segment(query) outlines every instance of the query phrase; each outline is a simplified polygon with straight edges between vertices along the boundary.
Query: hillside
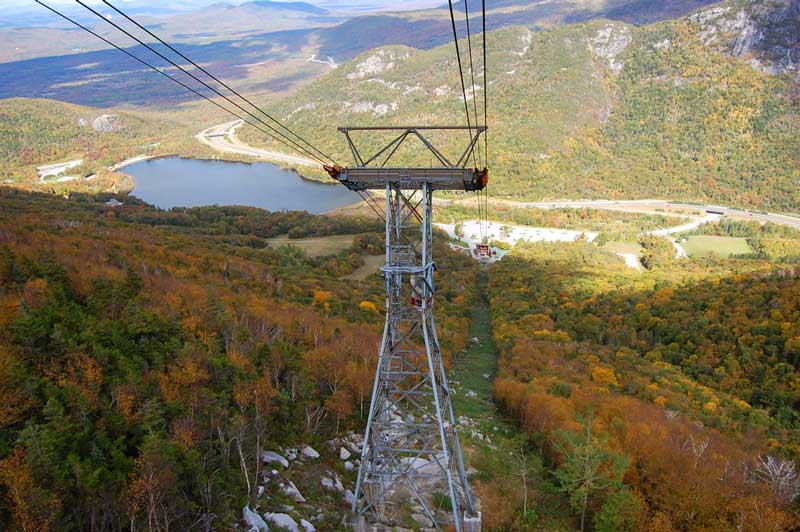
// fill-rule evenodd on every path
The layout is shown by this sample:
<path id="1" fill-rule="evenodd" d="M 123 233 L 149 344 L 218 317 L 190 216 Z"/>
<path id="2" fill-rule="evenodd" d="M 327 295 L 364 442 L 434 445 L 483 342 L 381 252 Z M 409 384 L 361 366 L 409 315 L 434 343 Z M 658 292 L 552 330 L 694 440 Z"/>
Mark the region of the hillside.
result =
<path id="1" fill-rule="evenodd" d="M 378 275 L 351 277 L 383 244 L 379 224 L 371 218 L 313 216 L 296 212 L 270 213 L 253 208 L 213 207 L 160 211 L 127 197 L 122 206 L 108 207 L 105 196 L 72 195 L 70 199 L 0 188 L 0 527 L 66 531 L 91 529 L 91 522 L 104 522 L 106 530 L 146 529 L 155 508 L 161 530 L 203 523 L 202 530 L 228 529 L 241 521 L 243 505 L 312 520 L 318 530 L 337 531 L 348 511 L 344 493 L 354 485 L 355 471 L 336 446 L 359 440 L 347 431 L 363 429 L 382 322 L 383 284 Z M 799 522 L 793 501 L 800 485 L 779 472 L 792 469 L 800 441 L 794 389 L 800 342 L 797 258 L 800 232 L 734 222 L 704 231 L 757 239 L 763 249 L 793 249 L 791 256 L 774 263 L 763 257 L 677 261 L 666 242 L 644 241 L 646 270 L 630 269 L 618 256 L 587 242 L 521 245 L 488 270 L 437 240 L 437 320 L 445 360 L 456 369 L 452 383 L 473 485 L 481 498 L 486 531 L 580 531 L 580 516 L 598 532 L 670 531 L 723 532 L 740 522 L 749 530 L 788 532 Z M 571 227 L 607 226 L 611 239 L 666 221 L 660 217 L 555 211 L 536 222 Z M 577 476 L 583 452 L 590 452 L 600 474 L 582 505 Z M 321 451 L 321 458 L 294 457 L 286 467 L 262 462 L 260 451 L 272 449 L 290 457 L 307 444 Z M 339 243 L 326 251 L 276 243 L 289 235 Z M 343 489 L 326 489 L 321 477 L 337 478 Z"/>
<path id="2" fill-rule="evenodd" d="M 123 207 L 107 207 L 103 198 L 74 195 L 72 201 L 0 188 L 0 529 L 85 530 L 102 521 L 106 530 L 147 530 L 150 513 L 157 509 L 159 529 L 184 529 L 203 521 L 205 530 L 228 529 L 241 518 L 244 504 L 269 504 L 275 512 L 291 501 L 273 482 L 263 489 L 261 450 L 310 444 L 323 451 L 323 441 L 346 429 L 363 427 L 382 324 L 383 286 L 377 275 L 361 281 L 344 280 L 382 240 L 374 219 L 313 217 L 301 212 L 273 213 L 247 208 L 203 208 L 162 212 L 127 198 Z M 437 293 L 441 342 L 447 361 L 467 343 L 468 312 L 463 303 L 473 297 L 474 262 L 440 244 L 436 250 L 439 267 L 450 272 Z M 295 482 L 310 500 L 295 511 L 317 523 L 320 530 L 339 530 L 345 504 L 341 494 L 324 492 L 314 471 L 335 475 L 352 488 L 355 474 L 330 453 L 316 465 L 299 463 L 280 475 Z M 293 237 L 358 234 L 353 244 L 321 257 L 310 257 L 296 247 L 271 247 L 269 238 L 289 232 Z"/>
<path id="3" fill-rule="evenodd" d="M 716 202 L 772 210 L 797 210 L 800 202 L 797 184 L 800 177 L 800 118 L 795 65 L 796 39 L 790 31 L 800 19 L 795 8 L 776 2 L 768 9 L 756 3 L 724 4 L 677 21 L 661 22 L 639 28 L 616 22 L 599 20 L 537 32 L 517 27 L 492 32 L 489 41 L 490 120 L 493 169 L 492 193 L 503 196 L 532 199 L 570 197 L 629 198 L 652 196 Z M 463 123 L 463 106 L 452 44 L 424 51 L 400 47 L 385 47 L 365 53 L 275 105 L 270 109 L 347 162 L 345 143 L 335 134 L 335 125 Z M 477 82 L 482 83 L 482 65 L 476 65 Z M 759 34 L 744 46 L 743 35 Z M 723 21 L 733 17 L 746 23 L 728 24 Z"/>
<path id="4" fill-rule="evenodd" d="M 45 191 L 71 191 L 100 192 L 110 190 L 120 191 L 131 189 L 131 183 L 124 176 L 109 174 L 107 167 L 134 156 L 170 153 L 201 154 L 203 149 L 192 136 L 196 133 L 179 120 L 155 114 L 92 108 L 48 100 L 25 99 L 0 100 L 0 180 L 3 184 Z M 39 177 L 37 167 L 71 160 L 81 160 L 80 164 L 65 171 L 63 176 Z M 63 177 L 75 177 L 80 179 L 58 181 Z M 90 181 L 84 178 L 95 175 Z"/>
<path id="5" fill-rule="evenodd" d="M 793 467 L 800 443 L 794 389 L 798 350 L 800 278 L 796 266 L 783 267 L 755 260 L 724 261 L 717 258 L 694 264 L 671 259 L 671 247 L 644 275 L 622 265 L 615 256 L 584 242 L 569 244 L 536 244 L 520 247 L 493 267 L 488 288 L 495 340 L 500 354 L 495 396 L 529 436 L 544 462 L 545 478 L 535 496 L 534 513 L 542 524 L 554 515 L 547 493 L 559 488 L 570 496 L 569 507 L 575 517 L 585 514 L 597 531 L 655 531 L 791 530 L 798 525 L 791 506 L 800 486 L 777 471 Z M 507 526 L 514 520 L 507 512 L 493 517 Z M 581 480 L 586 467 L 595 476 Z"/>

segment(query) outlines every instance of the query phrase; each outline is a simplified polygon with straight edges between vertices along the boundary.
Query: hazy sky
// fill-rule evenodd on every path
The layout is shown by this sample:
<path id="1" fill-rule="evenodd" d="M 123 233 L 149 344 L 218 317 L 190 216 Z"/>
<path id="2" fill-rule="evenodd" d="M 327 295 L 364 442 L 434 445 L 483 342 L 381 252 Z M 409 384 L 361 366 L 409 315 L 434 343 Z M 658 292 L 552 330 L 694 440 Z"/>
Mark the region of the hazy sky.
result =
<path id="1" fill-rule="evenodd" d="M 405 8 L 433 7 L 443 4 L 445 0 L 417 0 L 394 2 L 390 2 L 386 0 L 303 0 L 309 3 L 328 7 L 343 6 L 371 6 L 383 4 L 394 10 Z M 215 3 L 241 4 L 249 0 L 116 0 L 116 3 L 123 4 L 149 5 L 155 7 L 172 7 L 181 8 L 200 7 Z M 36 6 L 34 0 L 0 0 L 0 7 L 15 7 Z M 53 4 L 75 4 L 74 0 L 48 0 Z M 84 0 L 88 4 L 100 4 L 101 0 Z"/>

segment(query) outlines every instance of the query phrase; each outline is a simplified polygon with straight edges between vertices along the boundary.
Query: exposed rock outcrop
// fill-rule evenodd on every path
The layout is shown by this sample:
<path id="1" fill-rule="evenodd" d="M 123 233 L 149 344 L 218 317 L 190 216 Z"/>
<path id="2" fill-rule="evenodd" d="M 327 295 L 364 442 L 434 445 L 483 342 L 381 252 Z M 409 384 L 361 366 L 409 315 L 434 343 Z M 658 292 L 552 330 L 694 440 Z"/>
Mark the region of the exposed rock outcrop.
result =
<path id="1" fill-rule="evenodd" d="M 588 40 L 588 45 L 594 56 L 601 60 L 614 74 L 618 74 L 622 69 L 625 63 L 619 57 L 632 41 L 632 33 L 629 27 L 622 24 L 617 23 L 615 24 L 609 24 L 598 30 L 596 34 Z"/>
<path id="2" fill-rule="evenodd" d="M 771 74 L 794 73 L 800 82 L 800 0 L 750 0 L 739 4 L 728 3 L 705 9 L 689 17 L 690 21 L 697 23 L 700 27 L 702 41 L 708 46 L 716 45 L 732 56 L 750 59 L 753 66 Z"/>
<path id="3" fill-rule="evenodd" d="M 104 114 L 94 119 L 91 125 L 94 130 L 98 132 L 110 133 L 121 129 L 122 125 L 117 115 L 111 114 Z"/>

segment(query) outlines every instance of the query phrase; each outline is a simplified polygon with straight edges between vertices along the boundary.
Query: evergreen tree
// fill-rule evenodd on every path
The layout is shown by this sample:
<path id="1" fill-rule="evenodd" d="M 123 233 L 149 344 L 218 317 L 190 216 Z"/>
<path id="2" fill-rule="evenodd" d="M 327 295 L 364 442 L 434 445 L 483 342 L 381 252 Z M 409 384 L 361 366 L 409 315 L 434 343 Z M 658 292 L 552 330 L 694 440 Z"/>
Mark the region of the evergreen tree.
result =
<path id="1" fill-rule="evenodd" d="M 568 494 L 570 504 L 574 510 L 580 513 L 580 530 L 585 531 L 586 516 L 589 505 L 594 499 L 605 494 L 610 488 L 620 488 L 622 476 L 627 466 L 627 459 L 606 449 L 607 436 L 595 434 L 593 426 L 593 414 L 591 410 L 586 416 L 579 415 L 578 420 L 582 430 L 578 433 L 562 431 L 557 435 L 556 446 L 561 455 L 563 462 L 554 473 L 561 484 L 561 490 Z"/>

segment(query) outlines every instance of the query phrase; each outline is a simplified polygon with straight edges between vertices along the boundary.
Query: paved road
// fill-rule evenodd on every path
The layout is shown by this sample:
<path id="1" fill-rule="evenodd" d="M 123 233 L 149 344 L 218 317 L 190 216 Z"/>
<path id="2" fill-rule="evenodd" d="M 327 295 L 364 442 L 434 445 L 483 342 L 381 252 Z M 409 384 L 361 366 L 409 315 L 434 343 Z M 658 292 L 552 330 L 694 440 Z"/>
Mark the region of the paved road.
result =
<path id="1" fill-rule="evenodd" d="M 712 213 L 710 213 L 701 218 L 698 218 L 691 222 L 686 224 L 650 231 L 647 233 L 657 236 L 667 236 L 673 234 L 694 230 L 702 225 L 718 221 L 723 215 Z"/>
<path id="2" fill-rule="evenodd" d="M 236 136 L 236 130 L 244 123 L 240 120 L 211 127 L 197 135 L 197 139 L 202 143 L 216 150 L 224 152 L 250 156 L 272 161 L 284 162 L 304 166 L 320 166 L 316 161 L 302 157 L 288 154 L 249 146 L 241 142 Z"/>

